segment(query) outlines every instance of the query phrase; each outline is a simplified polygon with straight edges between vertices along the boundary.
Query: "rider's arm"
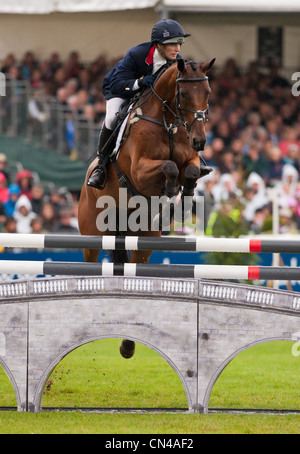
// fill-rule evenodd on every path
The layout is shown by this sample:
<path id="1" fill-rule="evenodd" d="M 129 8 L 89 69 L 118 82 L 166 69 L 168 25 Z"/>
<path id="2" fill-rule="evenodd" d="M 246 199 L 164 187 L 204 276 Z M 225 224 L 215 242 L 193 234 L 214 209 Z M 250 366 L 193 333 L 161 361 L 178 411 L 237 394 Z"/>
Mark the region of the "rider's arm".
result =
<path id="1" fill-rule="evenodd" d="M 124 58 L 117 66 L 113 74 L 111 80 L 110 87 L 112 94 L 119 97 L 130 98 L 133 96 L 135 91 L 139 88 L 138 83 L 138 79 L 143 75 L 139 73 L 134 57 L 130 51 Z"/>

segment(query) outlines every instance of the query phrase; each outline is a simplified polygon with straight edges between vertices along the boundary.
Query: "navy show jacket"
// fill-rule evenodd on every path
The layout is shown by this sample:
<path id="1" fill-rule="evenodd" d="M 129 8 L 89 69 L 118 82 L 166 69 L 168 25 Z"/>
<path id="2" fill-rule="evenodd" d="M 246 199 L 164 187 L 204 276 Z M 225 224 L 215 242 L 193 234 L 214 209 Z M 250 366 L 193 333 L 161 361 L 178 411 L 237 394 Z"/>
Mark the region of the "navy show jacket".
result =
<path id="1" fill-rule="evenodd" d="M 138 45 L 129 50 L 123 59 L 118 62 L 108 73 L 105 77 L 103 81 L 102 87 L 104 98 L 108 100 L 114 97 L 118 97 L 126 99 L 132 98 L 136 92 L 133 88 L 135 81 L 143 76 L 151 75 L 153 70 L 153 56 L 155 47 L 151 42 L 147 42 Z M 177 59 L 182 57 L 178 54 Z"/>

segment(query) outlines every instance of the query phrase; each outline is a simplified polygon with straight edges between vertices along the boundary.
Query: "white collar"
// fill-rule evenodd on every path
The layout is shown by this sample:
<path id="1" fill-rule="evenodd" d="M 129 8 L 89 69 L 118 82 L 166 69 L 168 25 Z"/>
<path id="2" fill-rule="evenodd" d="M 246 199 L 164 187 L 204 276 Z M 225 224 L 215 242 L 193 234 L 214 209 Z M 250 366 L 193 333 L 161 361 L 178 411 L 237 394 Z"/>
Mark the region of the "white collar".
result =
<path id="1" fill-rule="evenodd" d="M 157 49 L 158 48 L 155 48 L 153 56 L 153 69 L 152 74 L 155 74 L 163 65 L 167 63 L 167 60 L 161 56 Z"/>

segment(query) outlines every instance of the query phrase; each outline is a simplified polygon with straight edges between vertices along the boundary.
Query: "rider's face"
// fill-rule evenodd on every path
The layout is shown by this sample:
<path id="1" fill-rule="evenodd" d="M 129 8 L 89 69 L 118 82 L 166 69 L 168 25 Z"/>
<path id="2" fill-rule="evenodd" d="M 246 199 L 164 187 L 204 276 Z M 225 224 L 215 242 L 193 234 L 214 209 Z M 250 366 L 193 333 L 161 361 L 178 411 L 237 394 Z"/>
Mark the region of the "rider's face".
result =
<path id="1" fill-rule="evenodd" d="M 173 44 L 165 44 L 158 43 L 157 46 L 159 52 L 162 57 L 167 59 L 168 60 L 175 60 L 180 50 L 181 45 L 177 43 Z"/>

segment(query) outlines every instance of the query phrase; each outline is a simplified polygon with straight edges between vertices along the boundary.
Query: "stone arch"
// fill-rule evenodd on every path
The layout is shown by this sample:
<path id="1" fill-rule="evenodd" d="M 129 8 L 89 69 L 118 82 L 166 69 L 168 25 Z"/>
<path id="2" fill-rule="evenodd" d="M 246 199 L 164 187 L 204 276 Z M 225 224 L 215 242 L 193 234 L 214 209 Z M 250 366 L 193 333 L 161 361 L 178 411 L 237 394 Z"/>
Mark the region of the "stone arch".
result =
<path id="1" fill-rule="evenodd" d="M 94 337 L 88 338 L 79 342 L 74 344 L 59 354 L 49 365 L 44 372 L 37 386 L 33 401 L 33 402 L 29 404 L 31 411 L 37 412 L 41 411 L 42 400 L 45 388 L 48 380 L 51 374 L 55 368 L 60 362 L 65 357 L 70 353 L 76 349 L 88 343 L 95 341 L 106 339 L 123 339 L 124 335 L 120 336 L 115 334 L 110 336 L 106 335 L 101 335 Z M 142 339 L 131 336 L 126 336 L 126 339 L 134 341 L 144 345 L 159 354 L 172 368 L 176 373 L 180 380 L 183 386 L 186 395 L 188 407 L 190 410 L 192 407 L 192 397 L 188 385 L 181 372 L 173 361 L 162 351 L 153 344 L 151 344 Z"/>
<path id="2" fill-rule="evenodd" d="M 260 344 L 276 341 L 292 341 L 293 339 L 289 337 L 280 336 L 278 337 L 266 338 L 255 341 L 250 343 L 243 346 L 238 349 L 225 360 L 218 368 L 213 375 L 207 387 L 203 403 L 205 413 L 208 411 L 209 402 L 211 394 L 213 387 L 221 374 L 230 362 L 242 352 L 250 348 Z"/>
<path id="3" fill-rule="evenodd" d="M 18 386 L 14 377 L 11 371 L 4 361 L 3 361 L 0 356 L 0 365 L 4 370 L 12 386 L 15 393 L 17 404 L 18 411 L 19 410 L 27 410 L 24 408 L 20 408 L 22 407 L 22 403 Z"/>

